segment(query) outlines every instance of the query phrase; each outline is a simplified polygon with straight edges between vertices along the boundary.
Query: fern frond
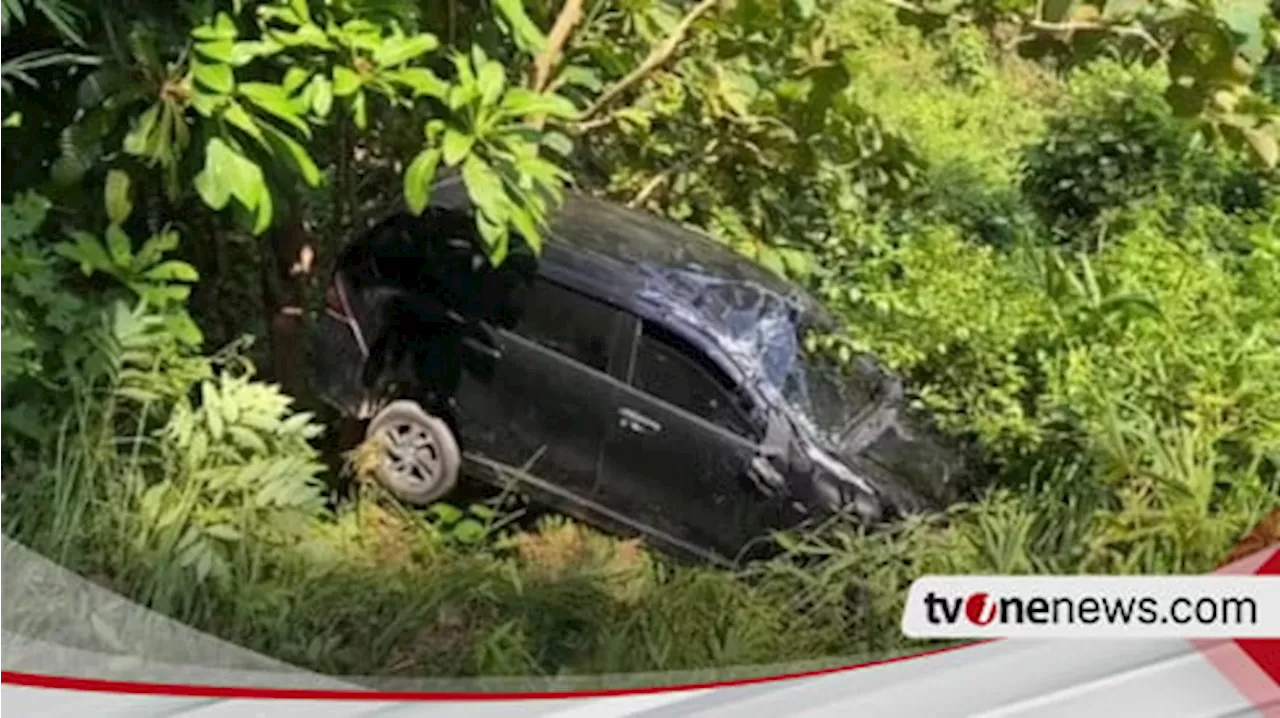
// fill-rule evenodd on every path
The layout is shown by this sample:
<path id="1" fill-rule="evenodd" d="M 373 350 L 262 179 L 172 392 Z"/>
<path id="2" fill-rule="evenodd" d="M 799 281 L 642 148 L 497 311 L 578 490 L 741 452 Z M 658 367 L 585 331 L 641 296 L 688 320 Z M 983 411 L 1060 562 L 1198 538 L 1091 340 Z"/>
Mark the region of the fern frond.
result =
<path id="1" fill-rule="evenodd" d="M 33 0 L 32 4 L 53 26 L 64 39 L 80 47 L 85 47 L 86 43 L 80 31 L 80 27 L 84 21 L 85 17 L 84 11 L 69 0 Z"/>
<path id="2" fill-rule="evenodd" d="M 2 13 L 3 29 L 6 35 L 13 19 L 20 25 L 25 25 L 27 21 L 26 6 L 32 7 L 48 21 L 63 39 L 79 47 L 85 47 L 86 43 L 81 31 L 85 18 L 85 11 L 70 0 L 3 0 L 0 9 Z"/>
<path id="3" fill-rule="evenodd" d="M 101 58 L 95 56 L 71 53 L 55 49 L 48 49 L 30 52 L 0 63 L 0 75 L 3 79 L 4 90 L 11 93 L 13 89 L 9 78 L 15 79 L 35 88 L 39 86 L 29 72 L 49 67 L 72 64 L 95 65 L 100 64 Z"/>

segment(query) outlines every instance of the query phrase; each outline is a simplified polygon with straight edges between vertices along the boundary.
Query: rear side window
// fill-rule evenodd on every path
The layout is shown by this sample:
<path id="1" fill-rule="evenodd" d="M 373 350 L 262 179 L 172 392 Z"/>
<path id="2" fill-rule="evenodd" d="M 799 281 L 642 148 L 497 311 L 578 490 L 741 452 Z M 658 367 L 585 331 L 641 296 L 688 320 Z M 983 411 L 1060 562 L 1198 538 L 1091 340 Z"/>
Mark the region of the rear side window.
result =
<path id="1" fill-rule="evenodd" d="M 646 323 L 638 343 L 631 385 L 647 394 L 702 418 L 737 435 L 750 438 L 754 433 L 745 414 L 745 401 L 740 394 L 731 388 L 729 379 L 695 349 L 666 332 Z"/>
<path id="2" fill-rule="evenodd" d="M 520 309 L 521 316 L 516 326 L 515 333 L 543 346 L 600 371 L 607 371 L 610 343 L 617 314 L 613 308 L 573 291 L 539 278 L 526 296 Z"/>

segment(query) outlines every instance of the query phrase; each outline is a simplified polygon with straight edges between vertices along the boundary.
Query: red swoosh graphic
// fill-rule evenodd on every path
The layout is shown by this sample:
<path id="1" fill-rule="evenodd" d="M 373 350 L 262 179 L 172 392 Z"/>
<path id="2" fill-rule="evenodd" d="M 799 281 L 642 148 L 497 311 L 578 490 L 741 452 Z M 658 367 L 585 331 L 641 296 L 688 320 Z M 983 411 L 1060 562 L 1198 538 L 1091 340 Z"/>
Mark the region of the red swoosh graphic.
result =
<path id="1" fill-rule="evenodd" d="M 513 692 L 438 692 L 269 688 L 138 682 L 50 675 L 13 671 L 0 671 L 0 683 L 54 689 L 186 697 L 333 700 L 424 701 L 523 700 L 625 696 L 749 685 L 825 675 L 900 662 L 954 651 L 1002 639 L 990 639 L 857 664 L 795 673 L 699 684 L 577 691 Z M 1280 640 L 1247 639 L 1232 641 L 1192 641 L 1206 657 L 1247 698 L 1264 710 L 1280 698 Z M 1272 547 L 1222 568 L 1213 573 L 1280 575 L 1280 547 Z"/>
<path id="2" fill-rule="evenodd" d="M 725 681 L 683 685 L 573 691 L 487 692 L 451 692 L 309 689 L 244 687 L 212 685 L 154 683 L 60 676 L 13 671 L 0 671 L 0 682 L 23 686 L 69 690 L 183 697 L 324 700 L 427 701 L 497 701 L 604 697 L 649 694 L 759 684 L 801 678 L 819 676 L 889 664 L 940 654 L 991 642 L 984 640 L 863 663 L 795 673 Z"/>

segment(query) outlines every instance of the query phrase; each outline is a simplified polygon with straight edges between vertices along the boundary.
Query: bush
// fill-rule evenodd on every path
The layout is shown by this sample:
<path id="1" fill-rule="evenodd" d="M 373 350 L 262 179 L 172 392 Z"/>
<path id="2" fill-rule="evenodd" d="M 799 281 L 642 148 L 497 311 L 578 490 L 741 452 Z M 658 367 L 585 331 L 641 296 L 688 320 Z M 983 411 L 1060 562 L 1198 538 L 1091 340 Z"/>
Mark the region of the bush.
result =
<path id="1" fill-rule="evenodd" d="M 946 428 L 978 437 L 1002 482 L 980 499 L 937 515 L 916 517 L 887 532 L 868 532 L 839 520 L 810 534 L 790 538 L 788 558 L 754 569 L 757 579 L 814 610 L 851 622 L 859 649 L 884 652 L 916 646 L 896 633 L 909 583 L 923 574 L 1118 573 L 1199 573 L 1214 569 L 1237 540 L 1280 504 L 1280 268 L 1274 213 L 1239 215 L 1212 204 L 1174 207 L 1175 200 L 1157 195 L 1134 200 L 1126 210 L 1126 231 L 1094 255 L 1071 254 L 1059 248 L 1023 246 L 1003 250 L 965 240 L 963 231 L 944 224 L 867 223 L 819 259 L 825 296 L 847 319 L 850 347 L 875 353 L 913 378 L 919 400 L 933 409 Z M 1234 237 L 1231 251 L 1224 251 L 1222 235 Z M 852 607 L 846 604 L 851 592 L 862 598 Z"/>
<path id="2" fill-rule="evenodd" d="M 1257 210 L 1275 187 L 1275 175 L 1252 168 L 1240 154 L 1206 142 L 1193 125 L 1174 116 L 1163 96 L 1164 89 L 1155 71 L 1133 69 L 1111 61 L 1101 61 L 1078 72 L 1071 80 L 1069 97 L 1063 109 L 1051 120 L 1045 137 L 1028 149 L 1022 189 L 1045 223 L 1052 227 L 1059 240 L 1083 247 L 1094 247 L 1109 214 L 1160 191 L 1180 203 L 1215 204 L 1233 212 Z"/>

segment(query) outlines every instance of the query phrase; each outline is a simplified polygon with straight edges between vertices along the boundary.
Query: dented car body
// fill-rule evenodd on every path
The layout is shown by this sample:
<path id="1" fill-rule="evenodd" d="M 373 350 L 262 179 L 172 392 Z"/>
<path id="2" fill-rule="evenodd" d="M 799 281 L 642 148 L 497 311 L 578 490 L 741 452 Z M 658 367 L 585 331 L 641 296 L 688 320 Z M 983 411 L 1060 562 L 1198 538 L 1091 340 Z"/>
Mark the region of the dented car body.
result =
<path id="1" fill-rule="evenodd" d="M 334 274 L 315 342 L 320 396 L 346 414 L 365 420 L 390 399 L 411 398 L 450 425 L 464 456 L 465 475 L 500 484 L 515 480 L 536 499 L 611 532 L 642 535 L 662 550 L 728 563 L 768 532 L 843 510 L 872 523 L 954 501 L 969 475 L 959 452 L 907 408 L 901 383 L 867 359 L 840 371 L 803 347 L 805 332 L 832 325 L 822 306 L 798 288 L 702 235 L 670 222 L 594 199 L 571 195 L 552 221 L 541 257 L 517 250 L 495 269 L 475 249 L 469 203 L 460 181 L 437 186 L 422 217 L 396 211 L 348 247 Z"/>

